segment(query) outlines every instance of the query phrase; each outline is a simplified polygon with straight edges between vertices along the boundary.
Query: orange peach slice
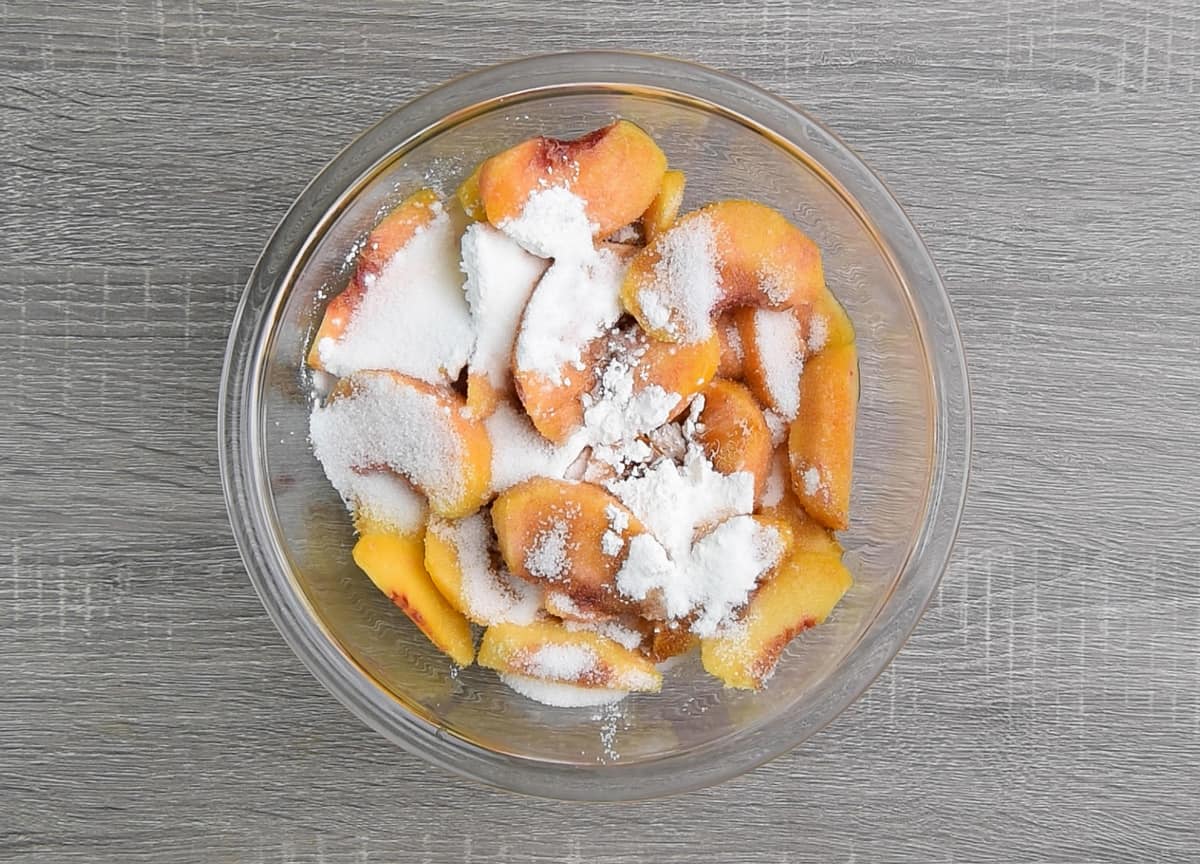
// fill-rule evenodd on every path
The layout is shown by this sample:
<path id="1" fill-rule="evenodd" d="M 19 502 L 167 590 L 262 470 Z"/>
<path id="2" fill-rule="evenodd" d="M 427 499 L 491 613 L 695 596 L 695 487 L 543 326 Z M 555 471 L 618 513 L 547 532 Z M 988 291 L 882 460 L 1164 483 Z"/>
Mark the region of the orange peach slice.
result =
<path id="1" fill-rule="evenodd" d="M 561 445 L 576 431 L 582 427 L 584 419 L 583 397 L 596 386 L 598 364 L 606 352 L 606 339 L 598 338 L 589 343 L 581 352 L 580 368 L 565 366 L 556 380 L 535 370 L 514 367 L 512 374 L 516 392 L 521 403 L 537 431 L 553 443 Z"/>
<path id="2" fill-rule="evenodd" d="M 646 531 L 636 517 L 611 494 L 596 485 L 537 477 L 508 489 L 493 502 L 492 519 L 501 555 L 511 573 L 569 598 L 581 618 L 637 611 L 637 604 L 618 593 L 615 579 L 629 551 L 629 539 Z"/>
<path id="3" fill-rule="evenodd" d="M 728 687 L 742 689 L 759 689 L 772 674 L 785 647 L 797 634 L 824 621 L 851 585 L 853 577 L 836 556 L 817 553 L 799 553 L 788 557 L 772 577 L 759 588 L 743 613 L 742 620 L 722 634 L 701 640 L 701 658 L 703 667 Z"/>
<path id="4" fill-rule="evenodd" d="M 354 561 L 368 576 L 377 587 L 408 615 L 430 641 L 459 665 L 469 666 L 474 658 L 474 645 L 470 626 L 466 618 L 446 601 L 435 586 L 424 566 L 424 549 L 421 535 L 369 534 L 360 537 L 353 550 Z"/>
<path id="5" fill-rule="evenodd" d="M 479 178 L 482 167 L 482 163 L 476 166 L 455 191 L 455 196 L 466 215 L 471 219 L 477 221 L 482 221 L 486 219 L 486 212 L 480 195 L 479 184 Z"/>
<path id="6" fill-rule="evenodd" d="M 743 379 L 745 355 L 740 333 L 734 314 L 725 312 L 718 320 L 716 328 L 720 346 L 720 360 L 717 373 L 718 377 L 730 380 L 739 380 Z"/>
<path id="7" fill-rule="evenodd" d="M 313 339 L 307 358 L 308 365 L 315 369 L 322 369 L 319 347 L 324 339 L 337 340 L 346 330 L 371 280 L 379 275 L 392 257 L 404 247 L 419 229 L 433 221 L 438 212 L 434 206 L 438 201 L 438 195 L 430 189 L 422 189 L 407 198 L 385 216 L 368 235 L 358 258 L 355 271 L 348 286 L 329 302 L 320 325 Z"/>
<path id="8" fill-rule="evenodd" d="M 780 500 L 772 505 L 763 507 L 761 511 L 762 516 L 787 525 L 790 532 L 790 540 L 787 554 L 804 552 L 834 555 L 840 557 L 843 549 L 832 532 L 814 519 L 806 512 L 802 504 L 791 489 L 789 484 L 785 482 Z"/>
<path id="9" fill-rule="evenodd" d="M 794 419 L 799 408 L 800 382 L 806 350 L 805 329 L 807 310 L 777 310 L 749 307 L 736 309 L 734 316 L 744 353 L 744 380 L 759 401 L 788 420 Z"/>
<path id="10" fill-rule="evenodd" d="M 663 678 L 653 664 L 641 655 L 595 633 L 584 630 L 568 630 L 558 622 L 544 621 L 528 625 L 498 624 L 488 628 L 484 633 L 478 658 L 480 665 L 505 674 L 514 674 L 542 680 L 584 687 L 626 691 L 659 692 Z"/>
<path id="11" fill-rule="evenodd" d="M 788 444 L 792 487 L 807 512 L 823 526 L 837 530 L 846 529 L 848 522 L 856 413 L 859 390 L 857 353 L 853 344 L 824 350 L 809 360 L 801 378 L 800 411 L 790 427 Z"/>
<path id="12" fill-rule="evenodd" d="M 799 308 L 812 305 L 826 291 L 819 251 L 814 242 L 775 210 L 751 201 L 729 200 L 711 204 L 686 216 L 644 248 L 632 261 L 622 287 L 622 304 L 653 337 L 666 341 L 689 342 L 709 338 L 715 317 L 724 310 L 740 306 Z"/>
<path id="13" fill-rule="evenodd" d="M 486 160 L 479 170 L 478 183 L 479 196 L 489 221 L 498 227 L 507 221 L 520 217 L 532 193 L 549 187 L 564 187 L 584 201 L 588 219 L 594 226 L 594 237 L 602 238 L 639 217 L 651 203 L 659 191 L 666 168 L 666 158 L 652 138 L 634 124 L 621 120 L 572 140 L 562 140 L 540 136 L 525 141 Z"/>
<path id="14" fill-rule="evenodd" d="M 315 409 L 310 420 L 310 434 L 318 457 L 334 485 L 345 496 L 344 486 L 353 487 L 353 475 L 387 470 L 401 476 L 427 497 L 434 514 L 456 519 L 476 511 L 486 499 L 490 490 L 492 446 L 484 424 L 470 417 L 463 399 L 453 392 L 395 372 L 367 370 L 339 380 L 326 405 Z"/>
<path id="15" fill-rule="evenodd" d="M 647 657 L 654 663 L 660 663 L 666 660 L 689 652 L 699 643 L 699 639 L 685 627 L 675 622 L 655 622 L 647 650 Z"/>
<path id="16" fill-rule="evenodd" d="M 703 407 L 699 412 L 695 438 L 704 450 L 714 468 L 722 474 L 734 474 L 743 470 L 753 475 L 757 500 L 761 499 L 771 462 L 772 448 L 770 433 L 762 412 L 749 390 L 739 383 L 715 378 L 700 392 L 704 399 Z"/>
<path id="17" fill-rule="evenodd" d="M 661 185 L 657 194 L 642 216 L 641 221 L 646 242 L 650 242 L 656 237 L 670 228 L 674 223 L 682 204 L 686 181 L 683 172 L 669 169 L 663 176 Z"/>

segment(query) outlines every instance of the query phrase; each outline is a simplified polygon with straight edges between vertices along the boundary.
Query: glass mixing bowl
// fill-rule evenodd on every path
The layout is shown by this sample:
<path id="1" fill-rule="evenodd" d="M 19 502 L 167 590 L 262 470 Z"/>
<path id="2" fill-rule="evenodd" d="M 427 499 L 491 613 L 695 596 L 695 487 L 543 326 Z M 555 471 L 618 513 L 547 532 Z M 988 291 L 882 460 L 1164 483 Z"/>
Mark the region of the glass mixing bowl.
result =
<path id="1" fill-rule="evenodd" d="M 472 73 L 396 110 L 347 146 L 302 193 L 271 238 L 247 285 L 233 325 L 222 382 L 220 439 L 222 476 L 234 533 L 253 583 L 284 638 L 323 684 L 369 725 L 418 755 L 453 772 L 520 792 L 572 799 L 634 799 L 694 789 L 747 771 L 810 737 L 864 690 L 899 650 L 927 603 L 947 563 L 965 495 L 970 437 L 969 395 L 963 353 L 948 298 L 922 241 L 886 188 L 835 136 L 793 106 L 742 81 L 685 62 L 624 53 L 574 53 L 528 59 Z M 306 441 L 311 386 L 302 359 L 326 298 L 348 279 L 353 247 L 384 208 L 418 187 L 431 185 L 449 194 L 481 158 L 537 133 L 569 137 L 623 117 L 645 127 L 688 180 L 684 211 L 718 198 L 752 198 L 777 208 L 813 237 L 822 249 L 828 282 L 856 325 L 862 374 L 850 530 L 841 536 L 856 583 L 827 623 L 792 642 L 768 687 L 759 694 L 722 689 L 692 655 L 669 670 L 661 695 L 634 695 L 614 709 L 553 709 L 524 699 L 477 665 L 453 674 L 449 663 L 353 565 L 351 522 Z"/>

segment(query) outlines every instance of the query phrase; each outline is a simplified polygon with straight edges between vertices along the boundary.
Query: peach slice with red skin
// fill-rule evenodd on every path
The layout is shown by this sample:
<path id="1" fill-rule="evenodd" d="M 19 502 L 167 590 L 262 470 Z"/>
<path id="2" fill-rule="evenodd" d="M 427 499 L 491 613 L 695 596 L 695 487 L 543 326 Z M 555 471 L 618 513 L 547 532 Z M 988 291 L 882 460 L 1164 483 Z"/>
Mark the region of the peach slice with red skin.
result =
<path id="1" fill-rule="evenodd" d="M 657 194 L 640 219 L 646 242 L 650 242 L 657 236 L 670 228 L 674 223 L 682 204 L 686 181 L 684 173 L 676 170 L 668 170 L 663 176 L 661 185 Z"/>
<path id="2" fill-rule="evenodd" d="M 512 487 L 497 498 L 492 506 L 492 519 L 501 555 L 512 574 L 570 598 L 579 618 L 592 618 L 638 611 L 638 604 L 617 592 L 616 577 L 628 553 L 630 538 L 646 532 L 641 523 L 618 499 L 597 485 L 536 477 Z"/>
<path id="3" fill-rule="evenodd" d="M 699 414 L 695 437 L 716 470 L 726 475 L 744 471 L 753 475 L 755 484 L 755 498 L 760 501 L 769 470 L 772 454 L 771 436 L 761 409 L 747 388 L 739 383 L 715 378 L 700 393 L 705 400 Z"/>
<path id="4" fill-rule="evenodd" d="M 478 172 L 478 194 L 489 222 L 496 226 L 520 216 L 531 194 L 540 189 L 562 185 L 584 201 L 588 220 L 595 225 L 595 239 L 601 239 L 641 216 L 657 195 L 666 169 L 666 157 L 651 137 L 630 121 L 620 120 L 575 139 L 565 140 L 540 136 L 529 139 L 486 160 Z"/>
<path id="5" fill-rule="evenodd" d="M 352 553 L 355 562 L 381 591 L 403 610 L 431 642 L 458 664 L 464 666 L 470 665 L 474 657 L 474 644 L 469 622 L 462 614 L 448 603 L 434 584 L 424 565 L 424 545 L 421 533 L 409 535 L 384 533 L 363 535 L 357 542 Z"/>
<path id="6" fill-rule="evenodd" d="M 815 243 L 777 211 L 753 201 L 727 200 L 711 204 L 689 214 L 649 244 L 632 260 L 622 287 L 622 304 L 653 337 L 666 341 L 694 341 L 709 337 L 715 319 L 722 311 L 740 306 L 776 308 L 801 308 L 812 305 L 826 292 L 820 253 Z"/>
<path id="7" fill-rule="evenodd" d="M 840 531 L 848 526 L 856 413 L 859 390 L 857 354 L 853 343 L 821 351 L 807 362 L 801 380 L 800 410 L 789 431 L 788 446 L 792 488 L 808 513 L 818 522 L 828 528 Z"/>
<path id="8" fill-rule="evenodd" d="M 438 211 L 434 206 L 439 200 L 438 195 L 430 189 L 422 189 L 404 200 L 387 214 L 368 234 L 356 263 L 355 270 L 347 287 L 329 302 L 311 345 L 306 361 L 311 368 L 322 369 L 319 347 L 324 339 L 338 339 L 347 329 L 370 281 L 381 273 L 391 259 L 409 242 L 419 229 L 426 226 L 436 218 Z"/>
<path id="9" fill-rule="evenodd" d="M 320 414 L 314 413 L 312 423 L 341 423 L 359 430 L 371 440 L 356 443 L 359 471 L 389 470 L 405 478 L 418 491 L 427 496 L 432 512 L 446 518 L 461 518 L 475 511 L 486 501 L 490 491 L 492 447 L 485 425 L 471 416 L 462 397 L 452 391 L 390 370 L 366 370 L 339 380 Z M 389 450 L 371 437 L 373 426 L 391 425 L 393 431 L 387 437 L 394 450 Z M 341 421 L 336 412 L 348 412 Z"/>
<path id="10" fill-rule="evenodd" d="M 793 638 L 803 631 L 824 621 L 851 585 L 852 577 L 836 555 L 802 552 L 789 555 L 776 570 L 755 592 L 741 617 L 741 621 L 721 634 L 701 640 L 701 661 L 705 670 L 719 679 L 728 687 L 742 689 L 759 689 L 772 674 L 784 649 Z"/>

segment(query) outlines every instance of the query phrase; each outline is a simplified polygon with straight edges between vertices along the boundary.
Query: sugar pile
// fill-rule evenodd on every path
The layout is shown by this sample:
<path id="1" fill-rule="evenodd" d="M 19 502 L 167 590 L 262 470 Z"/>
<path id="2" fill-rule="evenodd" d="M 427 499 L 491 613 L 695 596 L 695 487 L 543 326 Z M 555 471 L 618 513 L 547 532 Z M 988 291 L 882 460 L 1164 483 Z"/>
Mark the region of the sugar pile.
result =
<path id="1" fill-rule="evenodd" d="M 531 253 L 539 257 L 560 260 L 582 260 L 594 255 L 593 236 L 599 227 L 588 218 L 585 201 L 564 186 L 549 186 L 535 191 L 528 197 L 520 216 L 500 222 L 500 229 Z"/>
<path id="2" fill-rule="evenodd" d="M 340 377 L 366 369 L 393 369 L 431 383 L 446 383 L 458 377 L 472 350 L 474 334 L 470 313 L 463 290 L 463 275 L 459 268 L 458 224 L 438 205 L 432 205 L 439 211 L 430 223 L 418 229 L 406 245 L 394 255 L 377 276 L 364 279 L 365 292 L 341 338 L 323 338 L 318 345 L 319 358 L 327 371 Z"/>
<path id="3" fill-rule="evenodd" d="M 540 435 L 524 413 L 506 402 L 502 402 L 485 422 L 489 437 L 495 444 L 492 449 L 492 490 L 499 493 L 522 481 L 535 477 L 563 478 L 586 446 L 586 436 L 581 432 L 574 435 L 561 445 L 555 445 Z"/>
<path id="4" fill-rule="evenodd" d="M 355 471 L 345 491 L 334 484 L 355 513 L 391 530 L 406 534 L 417 531 L 424 523 L 428 509 L 425 497 L 414 490 L 406 480 L 388 471 Z"/>
<path id="5" fill-rule="evenodd" d="M 454 469 L 463 463 L 462 443 L 451 426 L 451 420 L 437 396 L 400 382 L 387 373 L 361 373 L 351 377 L 351 393 L 314 407 L 310 416 L 310 437 L 315 453 L 332 485 L 349 505 L 379 500 L 379 484 L 373 481 L 362 482 L 370 473 L 385 470 L 401 475 L 432 498 L 442 496 L 450 500 L 461 494 L 463 480 Z M 381 507 L 395 509 L 396 501 L 379 501 Z"/>
<path id="6" fill-rule="evenodd" d="M 453 521 L 437 518 L 430 520 L 428 531 L 455 549 L 461 581 L 461 595 L 466 604 L 468 615 L 472 620 L 489 625 L 499 623 L 530 624 L 537 618 L 541 602 L 541 592 L 535 585 L 513 577 L 501 566 L 496 566 L 492 552 L 492 535 L 489 519 L 480 511 L 471 516 Z"/>
<path id="7" fill-rule="evenodd" d="M 588 707 L 596 707 L 614 704 L 629 696 L 629 691 L 586 687 L 545 680 L 515 673 L 501 673 L 499 677 L 503 683 L 516 692 L 534 701 L 553 707 L 565 708 Z"/>
<path id="8" fill-rule="evenodd" d="M 518 324 L 532 291 L 546 269 L 547 262 L 530 254 L 503 233 L 485 223 L 473 223 L 464 232 L 461 243 L 461 268 L 466 277 L 464 290 L 475 333 L 475 343 L 469 364 L 472 374 L 483 373 L 495 389 L 505 393 L 509 389 L 510 365 Z"/>

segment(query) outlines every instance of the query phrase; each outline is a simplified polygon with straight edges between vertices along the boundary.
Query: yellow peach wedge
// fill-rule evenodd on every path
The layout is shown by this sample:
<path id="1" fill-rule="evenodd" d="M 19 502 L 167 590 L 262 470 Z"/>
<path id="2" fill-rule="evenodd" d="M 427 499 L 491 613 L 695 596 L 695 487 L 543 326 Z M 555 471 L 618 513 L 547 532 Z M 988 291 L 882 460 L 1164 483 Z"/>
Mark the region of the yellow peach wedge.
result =
<path id="1" fill-rule="evenodd" d="M 419 229 L 429 224 L 438 214 L 434 206 L 439 200 L 437 194 L 429 189 L 422 189 L 407 198 L 388 213 L 369 233 L 359 254 L 353 275 L 347 287 L 329 302 L 307 356 L 307 363 L 311 368 L 322 369 L 319 347 L 324 339 L 336 340 L 346 331 L 371 279 L 379 274 L 395 254 L 409 242 Z"/>
<path id="2" fill-rule="evenodd" d="M 828 554 L 840 557 L 843 550 L 832 531 L 821 524 L 808 514 L 800 501 L 790 487 L 790 483 L 785 482 L 780 500 L 776 503 L 761 509 L 761 515 L 787 525 L 790 529 L 790 543 L 785 554 L 806 553 Z"/>
<path id="3" fill-rule="evenodd" d="M 528 625 L 498 624 L 488 628 L 483 637 L 478 658 L 480 665 L 504 674 L 514 674 L 541 680 L 589 688 L 645 692 L 659 692 L 663 677 L 650 661 L 638 653 L 590 631 L 567 629 L 559 622 L 543 621 Z"/>
<path id="4" fill-rule="evenodd" d="M 668 170 L 663 176 L 661 185 L 657 194 L 642 216 L 641 221 L 645 238 L 648 243 L 673 225 L 681 207 L 685 188 L 685 176 L 682 171 Z"/>
<path id="5" fill-rule="evenodd" d="M 742 689 L 759 689 L 772 674 L 785 647 L 799 633 L 824 621 L 853 582 L 851 576 L 837 556 L 821 553 L 797 553 L 789 556 L 756 592 L 738 622 L 719 635 L 701 640 L 701 659 L 703 667 L 728 687 Z"/>
<path id="6" fill-rule="evenodd" d="M 700 391 L 704 399 L 703 407 L 699 413 L 695 440 L 701 445 L 716 471 L 727 475 L 745 471 L 754 476 L 756 500 L 761 500 L 770 465 L 772 454 L 771 435 L 762 412 L 750 391 L 743 384 L 716 378 Z"/>
<path id="7" fill-rule="evenodd" d="M 848 527 L 853 458 L 855 421 L 859 389 L 857 354 L 853 343 L 822 351 L 806 362 L 802 376 L 799 412 L 790 426 L 788 444 L 792 488 L 808 513 L 823 526 L 837 531 Z"/>
<path id="8" fill-rule="evenodd" d="M 737 381 L 743 379 L 745 355 L 740 333 L 734 314 L 728 312 L 721 315 L 716 325 L 716 329 L 720 347 L 720 358 L 717 374 L 720 378 Z"/>
<path id="9" fill-rule="evenodd" d="M 711 204 L 685 216 L 650 243 L 631 262 L 622 286 L 622 304 L 653 337 L 666 341 L 690 342 L 708 338 L 719 313 L 742 305 L 772 308 L 800 308 L 811 305 L 826 292 L 820 254 L 815 243 L 781 214 L 765 205 L 743 200 L 728 200 Z"/>
<path id="10" fill-rule="evenodd" d="M 455 196 L 465 214 L 471 219 L 477 221 L 482 221 L 486 219 L 486 212 L 480 196 L 479 181 L 482 165 L 481 163 L 466 177 L 456 190 Z"/>
<path id="11" fill-rule="evenodd" d="M 569 598 L 580 619 L 638 611 L 637 604 L 618 593 L 615 579 L 629 551 L 629 539 L 646 532 L 635 516 L 611 494 L 597 485 L 536 477 L 510 488 L 496 499 L 492 507 L 492 519 L 501 555 L 512 574 Z"/>
<path id="12" fill-rule="evenodd" d="M 353 550 L 354 561 L 381 591 L 403 610 L 433 644 L 461 666 L 470 665 L 474 658 L 474 645 L 470 626 L 466 618 L 446 601 L 434 584 L 423 565 L 424 547 L 421 535 L 367 534 L 360 537 Z"/>
<path id="13" fill-rule="evenodd" d="M 659 191 L 666 168 L 666 158 L 653 139 L 633 123 L 620 120 L 576 139 L 563 140 L 539 136 L 525 141 L 486 160 L 480 168 L 478 180 L 479 195 L 489 222 L 499 227 L 506 222 L 520 217 L 531 194 L 540 189 L 561 185 L 583 200 L 589 221 L 595 226 L 595 238 L 601 239 L 638 218 L 649 206 Z"/>
<path id="14" fill-rule="evenodd" d="M 419 492 L 425 495 L 433 512 L 447 518 L 459 518 L 475 511 L 485 502 L 490 490 L 492 447 L 485 425 L 471 417 L 462 398 L 452 391 L 395 372 L 372 370 L 357 373 L 339 380 L 325 406 L 314 411 L 310 421 L 310 433 L 319 458 L 327 467 L 334 462 L 347 464 L 357 473 L 389 471 L 404 478 Z"/>

